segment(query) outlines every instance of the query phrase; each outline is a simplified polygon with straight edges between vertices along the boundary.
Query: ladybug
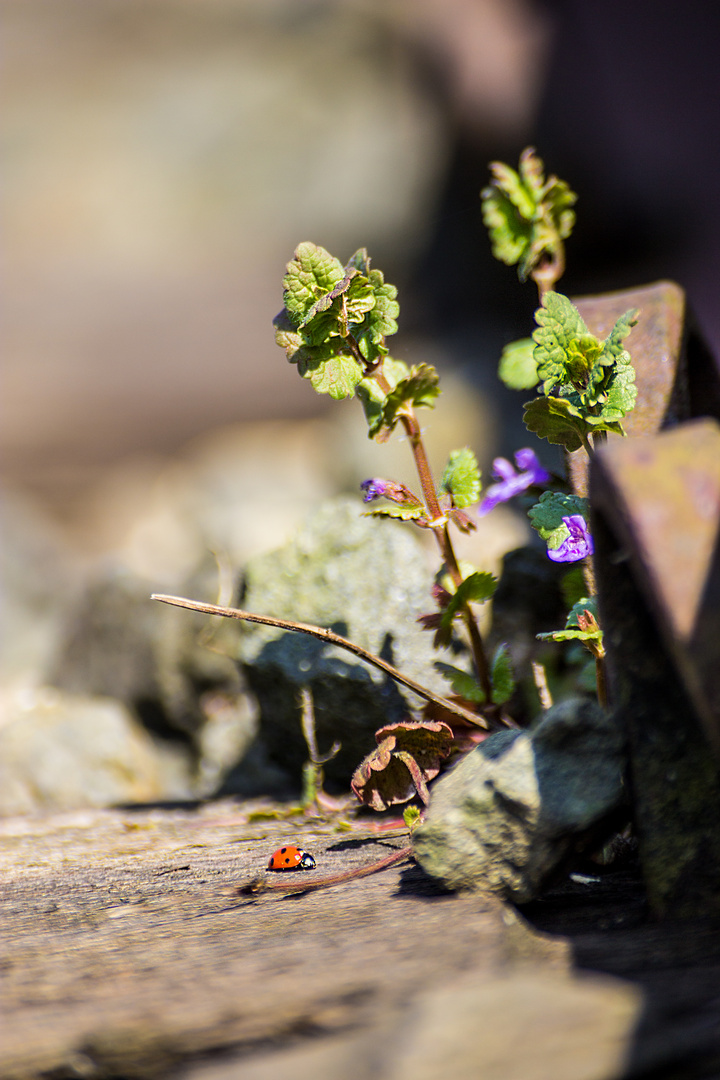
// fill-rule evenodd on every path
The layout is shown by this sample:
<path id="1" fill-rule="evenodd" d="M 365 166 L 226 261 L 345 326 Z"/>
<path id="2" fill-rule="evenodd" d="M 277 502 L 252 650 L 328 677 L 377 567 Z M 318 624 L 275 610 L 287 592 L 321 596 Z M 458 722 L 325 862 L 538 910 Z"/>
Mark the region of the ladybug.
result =
<path id="1" fill-rule="evenodd" d="M 312 855 L 294 846 L 287 845 L 280 848 L 271 857 L 267 869 L 273 871 L 313 870 L 316 866 L 316 862 Z"/>

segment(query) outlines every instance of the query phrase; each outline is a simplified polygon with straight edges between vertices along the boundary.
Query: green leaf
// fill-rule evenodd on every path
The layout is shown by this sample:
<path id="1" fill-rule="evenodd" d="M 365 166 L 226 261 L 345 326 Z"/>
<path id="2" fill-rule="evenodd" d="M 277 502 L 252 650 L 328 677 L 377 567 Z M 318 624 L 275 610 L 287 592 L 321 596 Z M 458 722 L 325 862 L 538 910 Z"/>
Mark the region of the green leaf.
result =
<path id="1" fill-rule="evenodd" d="M 425 508 L 420 505 L 410 505 L 388 504 L 376 507 L 364 512 L 364 516 L 384 516 L 406 520 L 411 520 L 423 518 L 426 513 Z"/>
<path id="2" fill-rule="evenodd" d="M 451 494 L 455 507 L 463 508 L 477 502 L 481 489 L 481 479 L 480 472 L 475 454 L 468 448 L 452 451 L 441 481 L 441 488 Z"/>
<path id="3" fill-rule="evenodd" d="M 491 184 L 481 192 L 483 219 L 489 231 L 494 256 L 509 265 L 519 263 L 518 274 L 523 282 L 545 256 L 558 260 L 562 253 L 562 240 L 569 236 L 575 220 L 574 212 L 571 208 L 577 198 L 567 184 L 553 175 L 545 179 L 543 163 L 532 148 L 526 148 L 520 156 L 519 173 L 503 163 L 491 162 Z"/>
<path id="4" fill-rule="evenodd" d="M 534 343 L 531 337 L 509 343 L 502 351 L 498 372 L 498 376 L 505 385 L 512 389 L 531 389 L 536 386 L 539 380 L 536 362 L 534 356 Z"/>
<path id="5" fill-rule="evenodd" d="M 362 379 L 357 388 L 357 394 L 363 405 L 368 426 L 368 437 L 373 438 L 380 432 L 383 424 L 383 411 L 387 396 L 386 392 L 380 387 L 374 375 Z M 408 378 L 410 370 L 404 362 L 396 360 L 388 355 L 383 358 L 380 367 L 380 371 L 392 390 L 404 379 Z"/>
<path id="6" fill-rule="evenodd" d="M 497 587 L 497 579 L 489 572 L 476 571 L 465 578 L 455 591 L 443 612 L 443 621 L 449 626 L 456 615 L 461 611 L 465 604 L 472 602 L 482 603 L 492 598 Z"/>
<path id="7" fill-rule="evenodd" d="M 524 422 L 528 430 L 547 440 L 551 443 L 562 445 L 569 451 L 577 450 L 583 443 L 582 435 L 587 433 L 587 425 L 576 408 L 567 399 L 549 396 L 536 398 L 524 405 Z"/>
<path id="8" fill-rule="evenodd" d="M 547 543 L 550 548 L 556 548 L 569 533 L 562 519 L 574 515 L 582 515 L 586 520 L 589 516 L 589 504 L 588 500 L 575 495 L 548 491 L 542 494 L 538 502 L 527 512 L 531 525 Z"/>
<path id="9" fill-rule="evenodd" d="M 398 382 L 392 391 L 387 395 L 383 409 L 382 422 L 382 434 L 386 437 L 393 429 L 403 411 L 407 406 L 432 408 L 440 393 L 438 373 L 433 366 L 424 363 L 412 367 L 408 376 Z"/>
<path id="10" fill-rule="evenodd" d="M 548 632 L 536 634 L 537 640 L 552 640 L 562 642 L 571 640 L 592 641 L 598 641 L 598 632 L 582 631 L 578 629 L 567 629 L 560 631 Z"/>
<path id="11" fill-rule="evenodd" d="M 316 302 L 320 298 L 345 278 L 345 271 L 341 263 L 323 248 L 309 242 L 303 242 L 296 248 L 293 259 L 287 266 L 287 272 L 283 279 L 284 291 L 283 296 L 285 307 L 294 325 L 298 326 Z"/>
<path id="12" fill-rule="evenodd" d="M 574 604 L 567 618 L 565 629 L 560 631 L 536 635 L 539 639 L 546 640 L 551 639 L 557 641 L 579 640 L 587 643 L 589 642 L 602 649 L 603 632 L 598 624 L 597 601 L 595 597 L 583 597 Z"/>
<path id="13" fill-rule="evenodd" d="M 388 350 L 384 342 L 385 338 L 397 332 L 398 327 L 397 320 L 400 309 L 396 299 L 397 295 L 397 287 L 384 282 L 384 275 L 379 271 L 372 269 L 369 273 L 369 283 L 373 293 L 374 303 L 360 324 L 350 326 L 361 353 L 368 363 L 375 363 L 379 357 L 386 355 Z"/>
<path id="14" fill-rule="evenodd" d="M 446 645 L 451 641 L 452 625 L 455 618 L 462 614 L 465 605 L 471 602 L 482 603 L 493 597 L 497 587 L 498 581 L 490 572 L 475 571 L 466 576 L 450 598 L 440 614 L 440 624 L 435 637 L 436 644 Z M 443 583 L 447 582 L 444 576 Z"/>
<path id="15" fill-rule="evenodd" d="M 612 355 L 615 360 L 626 357 L 629 362 L 629 356 L 623 346 L 623 342 L 638 321 L 639 309 L 635 308 L 629 310 L 619 317 L 604 343 L 604 349 Z"/>
<path id="16" fill-rule="evenodd" d="M 509 652 L 506 645 L 500 644 L 496 650 L 494 655 L 491 672 L 492 694 L 492 701 L 496 704 L 503 704 L 511 698 L 515 689 L 515 681 Z"/>
<path id="17" fill-rule="evenodd" d="M 637 321 L 637 309 L 630 310 L 619 318 L 605 341 L 601 342 L 589 332 L 577 309 L 568 298 L 559 293 L 548 292 L 543 299 L 543 306 L 534 314 L 539 327 L 532 336 L 536 344 L 534 352 L 538 373 L 543 382 L 543 393 L 567 400 L 574 408 L 565 411 L 582 419 L 584 423 L 583 430 L 623 430 L 619 422 L 633 407 L 635 402 L 634 371 L 629 354 L 623 347 L 623 341 Z"/>
<path id="18" fill-rule="evenodd" d="M 449 682 L 453 693 L 467 701 L 481 703 L 485 702 L 485 694 L 473 675 L 454 666 L 437 660 L 433 665 Z"/>
<path id="19" fill-rule="evenodd" d="M 308 360 L 301 359 L 298 363 L 298 368 L 302 376 L 309 379 L 314 389 L 319 393 L 326 393 L 335 400 L 341 400 L 354 395 L 355 389 L 362 378 L 362 368 L 352 356 L 338 354 L 324 361 Z"/>
<path id="20" fill-rule="evenodd" d="M 344 268 L 346 273 L 352 268 L 356 269 L 363 276 L 368 277 L 370 270 L 370 261 L 367 250 L 365 247 L 359 249 L 353 254 Z"/>
<path id="21" fill-rule="evenodd" d="M 532 224 L 519 210 L 516 203 L 522 201 L 519 185 L 512 182 L 502 170 L 507 170 L 507 174 L 517 175 L 508 167 L 493 163 L 491 167 L 494 183 L 481 192 L 483 220 L 489 232 L 494 257 L 507 265 L 515 265 L 529 248 L 532 240 Z M 514 199 L 499 185 L 505 180 L 505 187 L 512 191 Z"/>
<path id="22" fill-rule="evenodd" d="M 601 348 L 600 343 L 591 335 L 578 310 L 567 297 L 560 293 L 548 291 L 543 298 L 542 305 L 534 314 L 538 327 L 532 335 L 536 345 L 533 353 L 539 378 L 543 381 L 543 392 L 547 395 L 556 385 L 568 383 L 567 368 L 571 352 L 579 353 L 578 343 L 581 339 L 589 350 L 595 344 L 599 354 Z"/>

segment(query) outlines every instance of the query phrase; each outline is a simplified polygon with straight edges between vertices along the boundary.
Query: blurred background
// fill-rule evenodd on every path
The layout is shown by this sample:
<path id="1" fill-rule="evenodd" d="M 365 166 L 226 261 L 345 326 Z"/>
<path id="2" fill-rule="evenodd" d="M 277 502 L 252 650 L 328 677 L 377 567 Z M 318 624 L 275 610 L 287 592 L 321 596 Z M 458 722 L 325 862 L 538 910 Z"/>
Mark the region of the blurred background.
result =
<path id="1" fill-rule="evenodd" d="M 369 445 L 356 402 L 335 404 L 312 393 L 274 344 L 271 320 L 281 306 L 282 272 L 298 241 L 313 240 L 344 259 L 362 245 L 400 291 L 402 328 L 392 351 L 403 360 L 436 362 L 448 392 L 431 424 L 439 469 L 447 447 L 470 443 L 487 471 L 493 456 L 526 444 L 517 397 L 500 387 L 494 374 L 502 345 L 529 332 L 537 295 L 491 257 L 478 202 L 490 159 L 516 160 L 528 142 L 580 195 L 563 289 L 571 294 L 632 286 L 668 276 L 683 284 L 710 345 L 720 347 L 718 167 L 720 8 L 703 0 L 641 4 L 635 0 L 50 0 L 1 0 L 4 29 L 5 290 L 0 430 L 4 501 L 2 532 L 3 644 L 0 675 L 7 685 L 39 686 L 56 673 L 61 612 L 103 568 L 120 566 L 163 589 L 185 581 L 205 549 L 221 550 L 232 565 L 284 540 L 312 505 L 378 472 L 410 480 L 399 448 Z M 493 559 L 524 541 L 526 527 L 508 511 L 498 539 L 485 537 Z"/>

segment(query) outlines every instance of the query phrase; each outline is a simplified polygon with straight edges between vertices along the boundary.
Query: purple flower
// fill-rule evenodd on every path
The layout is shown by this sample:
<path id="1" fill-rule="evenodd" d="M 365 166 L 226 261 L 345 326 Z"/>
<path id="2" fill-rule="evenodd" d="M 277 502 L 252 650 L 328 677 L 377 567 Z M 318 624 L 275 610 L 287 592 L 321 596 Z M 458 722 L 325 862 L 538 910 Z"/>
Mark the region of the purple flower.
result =
<path id="1" fill-rule="evenodd" d="M 385 495 L 388 487 L 388 482 L 380 478 L 372 478 L 362 482 L 360 486 L 365 493 L 363 497 L 363 502 L 371 502 Z"/>
<path id="2" fill-rule="evenodd" d="M 571 534 L 558 547 L 547 551 L 548 557 L 554 562 L 573 562 L 578 561 L 593 553 L 594 549 L 593 541 L 586 524 L 585 520 L 582 515 L 571 515 L 561 519 Z"/>
<path id="3" fill-rule="evenodd" d="M 478 514 L 483 517 L 499 503 L 504 502 L 534 485 L 540 485 L 549 481 L 550 475 L 540 464 L 534 451 L 530 448 L 524 448 L 517 451 L 514 456 L 519 473 L 506 458 L 496 458 L 493 462 L 494 475 L 499 478 L 499 482 L 490 486 L 478 509 Z"/>

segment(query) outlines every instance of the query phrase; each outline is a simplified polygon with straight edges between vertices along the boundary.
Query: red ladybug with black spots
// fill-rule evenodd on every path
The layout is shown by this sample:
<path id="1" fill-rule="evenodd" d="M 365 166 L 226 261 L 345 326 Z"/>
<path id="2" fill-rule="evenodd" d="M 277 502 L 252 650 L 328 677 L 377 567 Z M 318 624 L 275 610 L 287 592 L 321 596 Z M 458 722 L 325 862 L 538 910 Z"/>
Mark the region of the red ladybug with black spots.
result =
<path id="1" fill-rule="evenodd" d="M 284 871 L 307 870 L 315 869 L 316 863 L 312 855 L 294 846 L 288 845 L 280 848 L 273 854 L 266 869 L 273 871 Z"/>

